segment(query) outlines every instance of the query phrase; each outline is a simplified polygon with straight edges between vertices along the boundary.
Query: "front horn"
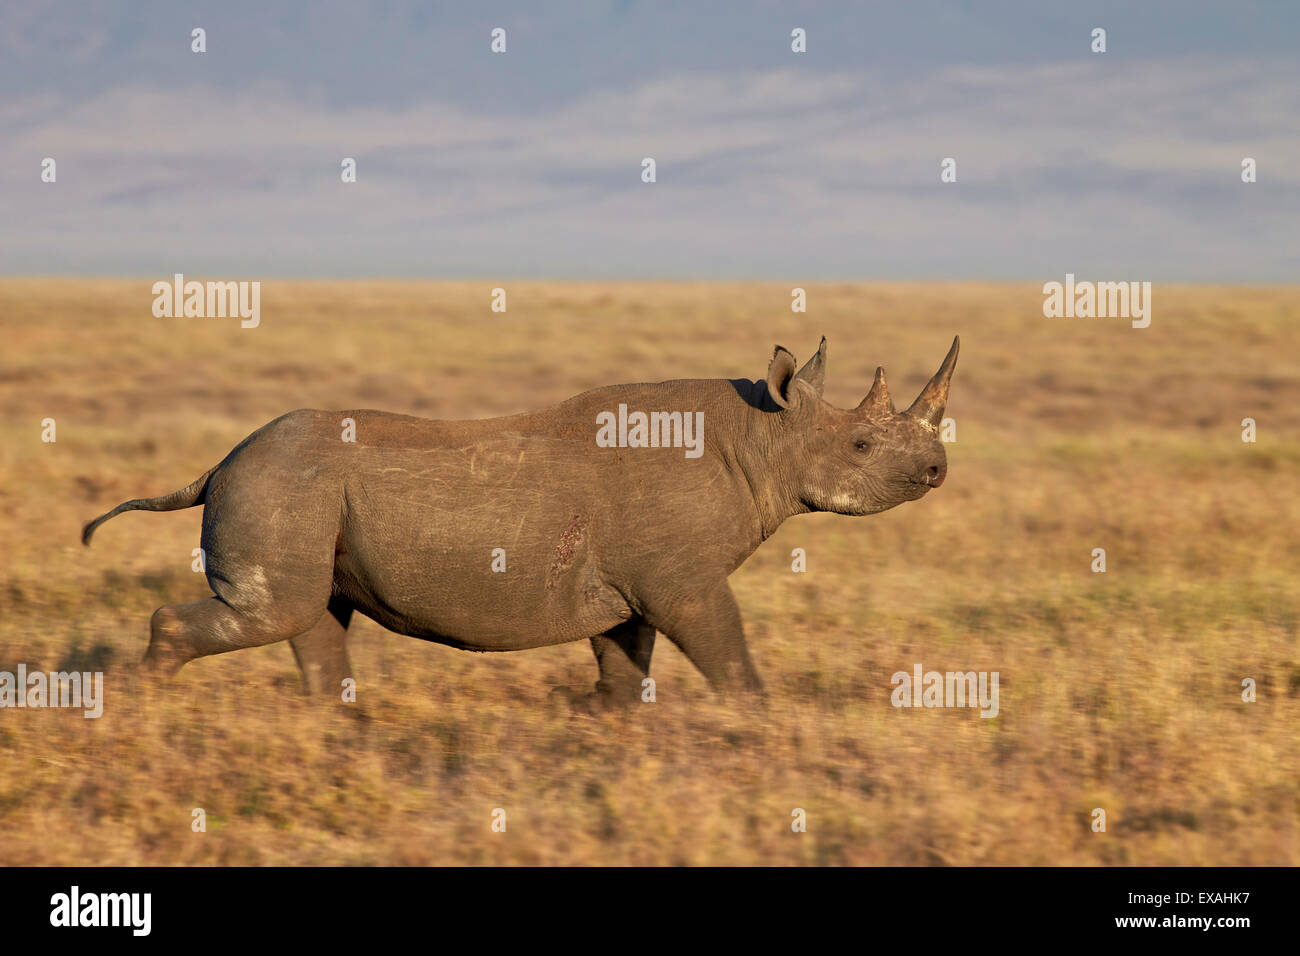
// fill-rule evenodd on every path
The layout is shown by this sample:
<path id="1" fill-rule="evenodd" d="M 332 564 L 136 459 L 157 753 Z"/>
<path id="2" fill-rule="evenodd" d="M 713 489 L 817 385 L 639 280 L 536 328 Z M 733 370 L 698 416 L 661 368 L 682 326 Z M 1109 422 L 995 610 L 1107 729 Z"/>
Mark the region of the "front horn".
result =
<path id="1" fill-rule="evenodd" d="M 955 366 L 959 350 L 959 337 L 955 336 L 952 344 L 941 366 L 910 407 L 905 414 L 919 419 L 936 428 L 941 422 L 946 404 L 951 377 Z"/>

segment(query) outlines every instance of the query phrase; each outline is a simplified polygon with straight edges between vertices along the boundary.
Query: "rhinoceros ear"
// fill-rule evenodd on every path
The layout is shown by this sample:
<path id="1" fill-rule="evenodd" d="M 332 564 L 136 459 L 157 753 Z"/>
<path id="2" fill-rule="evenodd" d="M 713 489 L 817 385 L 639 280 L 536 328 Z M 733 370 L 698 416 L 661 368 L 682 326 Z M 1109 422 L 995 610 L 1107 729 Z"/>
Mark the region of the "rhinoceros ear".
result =
<path id="1" fill-rule="evenodd" d="M 795 377 L 795 381 L 807 382 L 815 391 L 818 396 L 822 395 L 824 387 L 826 364 L 827 341 L 823 335 L 817 352 L 800 370 Z"/>
<path id="2" fill-rule="evenodd" d="M 793 397 L 793 381 L 796 375 L 796 360 L 789 351 L 778 345 L 775 349 L 768 369 L 766 381 L 768 394 L 774 403 L 783 409 L 791 407 Z"/>

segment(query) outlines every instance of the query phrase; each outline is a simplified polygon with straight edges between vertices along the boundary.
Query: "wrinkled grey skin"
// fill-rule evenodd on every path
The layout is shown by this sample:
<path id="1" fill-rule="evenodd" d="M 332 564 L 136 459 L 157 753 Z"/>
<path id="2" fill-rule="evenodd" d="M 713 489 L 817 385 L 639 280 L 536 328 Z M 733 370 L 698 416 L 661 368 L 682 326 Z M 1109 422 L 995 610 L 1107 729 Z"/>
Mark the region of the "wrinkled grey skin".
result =
<path id="1" fill-rule="evenodd" d="M 153 616 L 145 666 L 168 674 L 197 657 L 290 640 L 309 691 L 337 693 L 350 671 L 344 636 L 354 609 L 399 633 L 474 651 L 508 651 L 590 639 L 601 671 L 593 703 L 636 701 L 658 631 L 678 646 L 717 690 L 761 690 L 727 578 L 787 517 L 816 510 L 866 516 L 921 497 L 944 481 L 947 457 L 937 434 L 959 345 L 956 339 L 940 369 L 907 412 L 896 413 L 880 368 L 865 400 L 854 410 L 837 410 L 821 399 L 826 361 L 825 338 L 816 354 L 798 373 L 793 355 L 777 346 L 765 381 L 687 380 L 597 388 L 544 411 L 479 421 L 435 421 L 376 411 L 294 411 L 255 431 L 208 473 L 172 495 L 126 502 L 84 527 L 83 542 L 107 519 L 126 510 L 169 511 L 204 504 L 202 543 L 212 598 L 160 607 Z M 603 448 L 596 445 L 597 413 L 615 411 L 621 402 L 631 410 L 704 412 L 704 454 L 690 459 L 681 448 Z M 493 548 L 506 550 L 506 572 L 491 571 Z M 355 419 L 355 444 L 342 441 L 343 418 Z"/>

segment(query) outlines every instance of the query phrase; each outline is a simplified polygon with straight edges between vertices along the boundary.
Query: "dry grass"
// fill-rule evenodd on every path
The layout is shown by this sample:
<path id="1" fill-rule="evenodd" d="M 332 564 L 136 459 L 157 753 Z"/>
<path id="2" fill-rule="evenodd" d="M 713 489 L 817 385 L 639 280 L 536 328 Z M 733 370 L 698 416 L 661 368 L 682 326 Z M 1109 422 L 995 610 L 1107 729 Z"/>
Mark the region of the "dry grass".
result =
<path id="1" fill-rule="evenodd" d="M 1121 320 L 1044 320 L 1037 287 L 976 285 L 811 285 L 808 316 L 789 313 L 789 285 L 510 283 L 508 314 L 488 312 L 488 283 L 266 283 L 260 329 L 221 319 L 153 319 L 148 281 L 0 281 L 4 352 L 0 373 L 0 669 L 104 665 L 109 686 L 101 720 L 62 710 L 0 710 L 0 864 L 375 863 L 1300 864 L 1300 595 L 1295 588 L 1300 557 L 1300 290 L 1157 286 L 1153 326 L 1137 331 Z M 378 407 L 436 417 L 475 417 L 543 407 L 589 387 L 626 381 L 762 375 L 775 341 L 806 357 L 823 331 L 831 340 L 827 399 L 855 405 L 882 362 L 897 394 L 910 400 L 958 331 L 964 343 L 948 413 L 959 422 L 946 487 L 921 502 L 866 520 L 823 515 L 792 519 L 732 579 L 772 702 L 764 715 L 711 699 L 701 678 L 665 640 L 655 651 L 659 702 L 598 720 L 571 715 L 548 698 L 551 687 L 594 682 L 595 664 L 585 644 L 503 655 L 473 655 L 389 634 L 365 619 L 352 629 L 362 714 L 302 698 L 287 644 L 200 661 L 161 691 L 127 685 L 154 607 L 206 593 L 189 568 L 201 512 L 125 515 L 101 530 L 89 551 L 77 542 L 81 523 L 123 499 L 182 487 L 262 422 L 294 407 Z M 889 705 L 889 675 L 920 662 L 927 668 L 1000 671 L 1001 715 L 988 721 L 970 710 L 897 710 Z M 790 573 L 791 548 L 808 550 L 808 574 Z M 1089 572 L 1092 548 L 1107 548 L 1109 573 Z M 791 834 L 791 808 L 808 810 L 808 833 Z M 1089 831 L 1091 808 L 1108 810 L 1108 833 Z M 1242 444 L 1239 421 L 1257 419 L 1259 443 Z M 40 442 L 42 418 L 57 419 L 58 443 Z M 1258 681 L 1258 703 L 1240 701 L 1241 678 Z M 494 807 L 508 810 L 508 832 L 490 832 Z M 207 810 L 208 832 L 190 832 L 193 807 Z"/>

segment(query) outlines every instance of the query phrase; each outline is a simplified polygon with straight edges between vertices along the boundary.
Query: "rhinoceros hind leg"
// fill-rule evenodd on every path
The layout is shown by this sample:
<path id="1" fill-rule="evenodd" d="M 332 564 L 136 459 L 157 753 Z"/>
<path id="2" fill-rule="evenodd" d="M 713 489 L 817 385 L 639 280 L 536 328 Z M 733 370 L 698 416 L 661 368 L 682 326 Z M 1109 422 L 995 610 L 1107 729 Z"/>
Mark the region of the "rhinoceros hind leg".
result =
<path id="1" fill-rule="evenodd" d="M 144 670 L 169 676 L 194 659 L 219 653 L 278 642 L 308 631 L 322 615 L 329 613 L 322 607 L 313 612 L 268 609 L 255 611 L 238 610 L 218 596 L 196 601 L 159 607 L 151 619 L 151 640 L 143 662 Z"/>
<path id="2" fill-rule="evenodd" d="M 331 599 L 328 610 L 312 628 L 291 639 L 290 643 L 302 674 L 306 693 L 313 696 L 321 695 L 341 697 L 343 679 L 353 676 L 346 648 L 346 633 L 353 611 L 352 605 L 337 597 Z"/>

